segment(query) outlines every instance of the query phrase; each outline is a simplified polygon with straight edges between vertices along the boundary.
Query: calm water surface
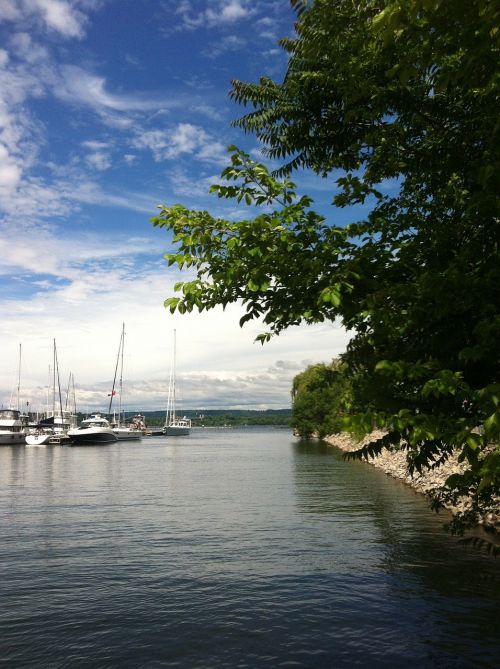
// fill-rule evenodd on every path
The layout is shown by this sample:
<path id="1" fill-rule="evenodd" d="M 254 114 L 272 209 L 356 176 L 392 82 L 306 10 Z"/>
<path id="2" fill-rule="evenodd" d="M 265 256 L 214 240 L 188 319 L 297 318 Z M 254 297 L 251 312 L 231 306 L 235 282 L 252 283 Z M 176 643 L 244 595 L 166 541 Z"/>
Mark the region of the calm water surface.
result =
<path id="1" fill-rule="evenodd" d="M 149 438 L 137 443 L 94 447 L 0 448 L 0 665 L 7 667 L 218 667 L 500 667 L 500 562 L 461 545 L 440 530 L 445 517 L 432 514 L 424 498 L 364 463 L 344 462 L 338 452 L 321 444 L 299 442 L 285 430 L 200 430 L 185 438 Z"/>

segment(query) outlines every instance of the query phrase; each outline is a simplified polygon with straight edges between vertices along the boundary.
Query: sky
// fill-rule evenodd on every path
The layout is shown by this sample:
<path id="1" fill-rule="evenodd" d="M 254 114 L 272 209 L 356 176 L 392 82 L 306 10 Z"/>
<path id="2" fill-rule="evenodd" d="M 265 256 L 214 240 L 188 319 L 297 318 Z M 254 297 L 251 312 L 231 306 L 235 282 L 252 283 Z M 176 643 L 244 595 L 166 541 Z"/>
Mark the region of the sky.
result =
<path id="1" fill-rule="evenodd" d="M 344 350 L 350 336 L 337 324 L 301 326 L 286 331 L 263 346 L 253 340 L 266 329 L 254 321 L 240 328 L 241 304 L 201 314 L 171 315 L 162 304 L 173 292 L 174 283 L 190 277 L 167 265 L 163 256 L 174 249 L 168 233 L 150 224 L 158 205 L 179 203 L 233 219 L 249 215 L 247 211 L 207 193 L 227 163 L 227 146 L 233 143 L 261 159 L 258 141 L 230 125 L 245 111 L 228 98 L 231 80 L 257 81 L 262 74 L 280 80 L 286 68 L 286 57 L 277 40 L 293 33 L 294 16 L 286 0 L 0 0 L 0 407 L 17 406 L 18 388 L 21 407 L 42 411 L 46 406 L 55 339 L 63 395 L 71 372 L 75 378 L 77 408 L 82 412 L 107 409 L 123 322 L 125 330 L 122 406 L 131 412 L 165 408 L 175 329 L 177 344 L 176 366 L 180 400 L 185 409 L 273 409 L 290 407 L 291 379 L 311 363 L 330 360 Z M 318 209 L 329 210 L 334 184 L 307 174 L 299 175 L 299 186 L 314 198 Z"/>

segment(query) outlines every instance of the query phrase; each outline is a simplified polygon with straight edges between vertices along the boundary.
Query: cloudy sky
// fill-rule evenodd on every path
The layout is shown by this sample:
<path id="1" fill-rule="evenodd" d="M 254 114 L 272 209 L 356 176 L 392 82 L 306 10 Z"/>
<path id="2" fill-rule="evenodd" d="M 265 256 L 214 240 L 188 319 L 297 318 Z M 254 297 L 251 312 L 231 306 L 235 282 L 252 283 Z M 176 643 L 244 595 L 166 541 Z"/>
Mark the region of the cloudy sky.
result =
<path id="1" fill-rule="evenodd" d="M 20 403 L 44 409 L 54 337 L 56 341 L 63 389 L 70 373 L 74 373 L 78 409 L 106 409 L 123 322 L 126 330 L 122 405 L 131 410 L 161 409 L 165 406 L 174 327 L 177 332 L 177 371 L 184 408 L 281 408 L 289 406 L 291 378 L 311 362 L 327 361 L 344 349 L 349 337 L 337 326 L 300 327 L 286 332 L 263 347 L 253 341 L 261 329 L 257 323 L 238 328 L 241 311 L 236 305 L 224 311 L 173 317 L 162 306 L 180 275 L 166 264 L 162 256 L 172 248 L 167 232 L 153 228 L 150 221 L 160 203 L 210 209 L 213 214 L 236 217 L 242 213 L 206 193 L 227 161 L 226 146 L 232 142 L 258 155 L 258 143 L 229 124 L 244 111 L 228 99 L 231 78 L 254 81 L 264 74 L 280 79 L 287 61 L 276 40 L 291 34 L 294 17 L 285 0 L 0 0 L 0 406 L 17 404 L 19 347 L 22 351 Z M 319 209 L 330 206 L 332 185 L 303 174 L 300 185 L 313 196 Z"/>

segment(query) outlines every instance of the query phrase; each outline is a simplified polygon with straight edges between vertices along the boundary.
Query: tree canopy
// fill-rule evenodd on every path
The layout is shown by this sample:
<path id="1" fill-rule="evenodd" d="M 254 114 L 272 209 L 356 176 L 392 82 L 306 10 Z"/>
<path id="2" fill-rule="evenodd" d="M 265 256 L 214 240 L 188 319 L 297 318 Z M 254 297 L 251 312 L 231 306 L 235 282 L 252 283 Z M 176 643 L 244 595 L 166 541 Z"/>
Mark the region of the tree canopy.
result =
<path id="1" fill-rule="evenodd" d="M 309 437 L 314 434 L 323 437 L 341 431 L 342 425 L 342 416 L 349 412 L 351 405 L 351 394 L 350 383 L 346 373 L 345 365 L 340 360 L 334 360 L 329 364 L 323 363 L 312 365 L 294 378 L 292 388 L 292 394 L 293 410 L 291 423 L 297 434 L 303 437 Z"/>
<path id="2" fill-rule="evenodd" d="M 473 513 L 461 519 L 465 524 L 492 507 L 500 494 L 500 231 L 498 192 L 500 169 L 498 104 L 499 92 L 500 5 L 492 0 L 457 0 L 452 7 L 445 0 L 365 1 L 291 0 L 297 14 L 295 38 L 281 40 L 290 60 L 282 83 L 264 77 L 257 83 L 232 82 L 233 100 L 252 108 L 234 124 L 261 140 L 264 155 L 279 165 L 273 172 L 232 146 L 231 164 L 222 172 L 223 182 L 211 188 L 218 196 L 251 206 L 249 219 L 228 221 L 178 205 L 163 207 L 153 223 L 173 230 L 177 250 L 167 255 L 168 263 L 193 269 L 196 277 L 175 286 L 181 295 L 165 301 L 171 311 L 201 310 L 240 301 L 247 310 L 240 323 L 259 317 L 267 327 L 261 342 L 293 325 L 338 319 L 355 334 L 342 361 L 352 395 L 349 415 L 343 418 L 345 429 L 367 434 L 376 424 L 390 435 L 374 449 L 395 445 L 408 449 L 410 470 L 439 465 L 457 448 L 468 467 L 464 475 L 451 478 L 441 497 L 451 500 L 466 493 L 473 501 Z M 356 223 L 341 228 L 313 211 L 311 198 L 298 195 L 290 175 L 301 167 L 325 177 L 340 170 L 332 196 L 335 207 L 370 205 L 369 213 Z"/>

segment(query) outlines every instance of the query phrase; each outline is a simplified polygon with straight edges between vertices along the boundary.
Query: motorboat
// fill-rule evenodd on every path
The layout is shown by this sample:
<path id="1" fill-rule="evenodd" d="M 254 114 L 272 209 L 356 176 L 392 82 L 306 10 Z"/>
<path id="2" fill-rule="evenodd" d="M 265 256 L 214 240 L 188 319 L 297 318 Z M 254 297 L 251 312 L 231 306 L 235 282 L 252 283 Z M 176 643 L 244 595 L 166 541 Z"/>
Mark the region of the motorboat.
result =
<path id="1" fill-rule="evenodd" d="M 111 428 L 116 437 L 118 441 L 129 440 L 140 440 L 143 434 L 141 430 L 132 426 L 125 426 L 119 423 L 115 423 L 111 423 Z"/>
<path id="2" fill-rule="evenodd" d="M 112 443 L 118 441 L 118 437 L 115 433 L 108 420 L 99 413 L 96 413 L 83 420 L 78 428 L 68 430 L 67 435 L 70 437 L 72 445 L 82 445 L 91 444 L 91 445 Z"/>
<path id="3" fill-rule="evenodd" d="M 0 445 L 9 445 L 24 444 L 26 435 L 25 429 L 20 411 L 13 409 L 0 409 Z"/>

